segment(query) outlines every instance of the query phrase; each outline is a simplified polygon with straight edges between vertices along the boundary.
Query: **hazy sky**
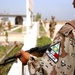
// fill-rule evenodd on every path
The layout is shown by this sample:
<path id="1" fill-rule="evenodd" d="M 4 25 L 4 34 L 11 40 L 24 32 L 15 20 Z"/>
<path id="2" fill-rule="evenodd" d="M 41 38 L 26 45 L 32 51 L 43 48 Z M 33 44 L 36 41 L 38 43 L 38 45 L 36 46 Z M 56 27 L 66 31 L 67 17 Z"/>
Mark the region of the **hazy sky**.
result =
<path id="1" fill-rule="evenodd" d="M 44 18 L 50 19 L 52 14 L 53 15 L 54 15 L 58 21 L 59 19 L 62 20 L 68 20 L 75 19 L 75 9 L 73 8 L 72 1 L 74 0 L 34 0 L 34 14 L 39 13 L 41 14 L 43 19 L 46 19 Z M 0 0 L 0 14 L 1 12 L 4 13 L 2 12 L 17 14 L 25 14 L 26 10 L 26 0 Z"/>

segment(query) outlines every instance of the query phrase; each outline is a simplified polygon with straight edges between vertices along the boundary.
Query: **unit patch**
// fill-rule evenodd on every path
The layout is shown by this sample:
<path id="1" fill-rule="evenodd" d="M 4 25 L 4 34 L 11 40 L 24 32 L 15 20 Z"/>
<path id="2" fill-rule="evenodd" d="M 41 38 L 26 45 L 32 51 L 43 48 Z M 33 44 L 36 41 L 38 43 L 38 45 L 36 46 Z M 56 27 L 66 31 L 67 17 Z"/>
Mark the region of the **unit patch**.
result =
<path id="1" fill-rule="evenodd" d="M 60 42 L 59 42 L 55 44 L 50 46 L 46 52 L 46 54 L 47 54 L 49 58 L 51 58 L 53 62 L 57 63 L 59 59 L 60 46 Z"/>

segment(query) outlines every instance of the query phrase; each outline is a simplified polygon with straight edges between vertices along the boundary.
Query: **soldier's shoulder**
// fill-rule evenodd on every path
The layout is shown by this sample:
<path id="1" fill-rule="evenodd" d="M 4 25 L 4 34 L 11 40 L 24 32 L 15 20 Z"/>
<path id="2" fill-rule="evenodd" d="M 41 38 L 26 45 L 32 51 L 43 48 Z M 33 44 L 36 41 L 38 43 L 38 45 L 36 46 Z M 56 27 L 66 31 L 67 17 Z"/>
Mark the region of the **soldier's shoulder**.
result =
<path id="1" fill-rule="evenodd" d="M 73 21 L 69 21 L 65 23 L 59 31 L 60 33 L 66 36 L 68 36 L 70 32 L 73 32 L 71 31 L 75 29 L 75 20 L 71 20 Z"/>
<path id="2" fill-rule="evenodd" d="M 65 23 L 68 24 L 72 26 L 74 29 L 75 27 L 75 20 L 72 20 Z"/>

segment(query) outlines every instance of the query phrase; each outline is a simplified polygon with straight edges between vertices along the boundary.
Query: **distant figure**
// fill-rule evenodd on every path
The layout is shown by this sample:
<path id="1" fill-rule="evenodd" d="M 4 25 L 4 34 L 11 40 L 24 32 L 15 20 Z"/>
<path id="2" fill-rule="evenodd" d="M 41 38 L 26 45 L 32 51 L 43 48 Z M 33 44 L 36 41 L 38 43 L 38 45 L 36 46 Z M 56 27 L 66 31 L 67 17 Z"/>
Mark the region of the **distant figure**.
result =
<path id="1" fill-rule="evenodd" d="M 11 23 L 12 22 L 8 21 L 8 30 L 11 30 Z"/>
<path id="2" fill-rule="evenodd" d="M 3 33 L 4 29 L 3 25 L 4 23 L 2 18 L 0 21 L 0 35 L 1 35 L 5 34 Z"/>
<path id="3" fill-rule="evenodd" d="M 5 37 L 6 37 L 5 41 L 8 42 L 8 33 L 5 29 Z"/>
<path id="4" fill-rule="evenodd" d="M 39 23 L 41 26 L 42 24 L 42 20 L 40 18 Z"/>
<path id="5" fill-rule="evenodd" d="M 54 30 L 55 30 L 55 26 L 57 23 L 54 19 L 56 18 L 53 16 L 51 16 L 51 20 L 49 24 L 49 28 L 50 34 L 50 38 L 53 38 Z"/>

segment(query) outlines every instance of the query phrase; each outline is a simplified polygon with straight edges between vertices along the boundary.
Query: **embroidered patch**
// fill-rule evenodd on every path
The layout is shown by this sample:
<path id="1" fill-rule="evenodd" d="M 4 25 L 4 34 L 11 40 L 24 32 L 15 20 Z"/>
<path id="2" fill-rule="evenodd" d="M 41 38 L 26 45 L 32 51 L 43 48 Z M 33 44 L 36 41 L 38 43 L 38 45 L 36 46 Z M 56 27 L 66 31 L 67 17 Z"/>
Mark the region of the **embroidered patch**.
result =
<path id="1" fill-rule="evenodd" d="M 59 42 L 55 44 L 50 46 L 46 52 L 47 55 L 51 58 L 53 62 L 57 63 L 59 59 L 60 46 L 60 42 Z"/>

